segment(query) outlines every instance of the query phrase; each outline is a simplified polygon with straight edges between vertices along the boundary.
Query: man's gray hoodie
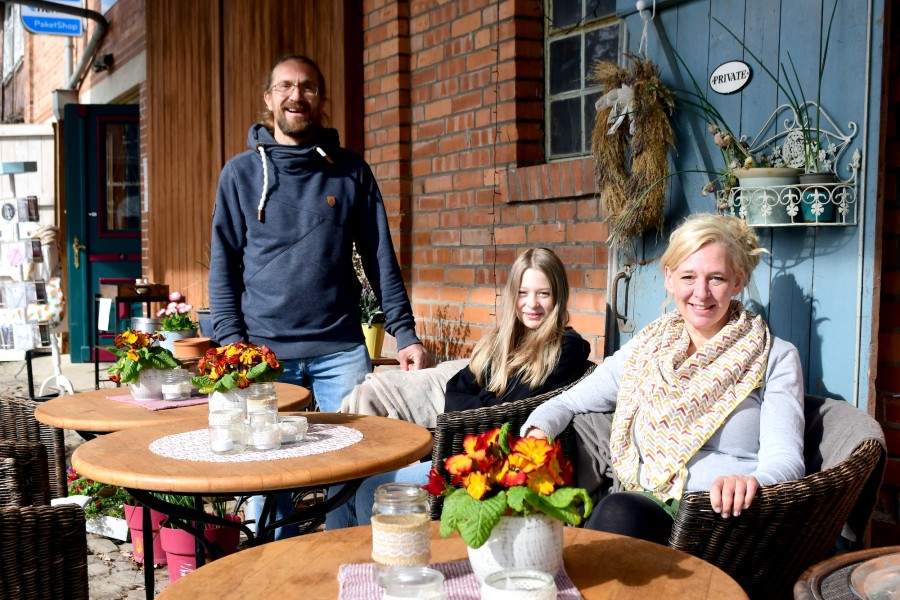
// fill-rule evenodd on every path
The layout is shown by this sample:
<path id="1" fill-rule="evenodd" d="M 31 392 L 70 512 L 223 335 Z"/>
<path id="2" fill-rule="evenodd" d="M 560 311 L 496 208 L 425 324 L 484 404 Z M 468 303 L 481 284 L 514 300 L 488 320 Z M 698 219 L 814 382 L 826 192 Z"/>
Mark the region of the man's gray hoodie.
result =
<path id="1" fill-rule="evenodd" d="M 369 166 L 358 156 L 340 147 L 336 130 L 317 127 L 313 143 L 307 146 L 280 145 L 266 128 L 255 124 L 248 133 L 248 149 L 226 163 L 219 179 L 212 233 L 209 281 L 210 306 L 217 340 L 222 344 L 243 340 L 270 347 L 282 359 L 308 358 L 340 351 L 363 342 L 359 308 L 360 286 L 352 266 L 352 247 L 355 240 L 366 273 L 387 316 L 386 330 L 397 339 L 398 350 L 418 342 L 412 310 L 395 255 L 380 191 Z"/>

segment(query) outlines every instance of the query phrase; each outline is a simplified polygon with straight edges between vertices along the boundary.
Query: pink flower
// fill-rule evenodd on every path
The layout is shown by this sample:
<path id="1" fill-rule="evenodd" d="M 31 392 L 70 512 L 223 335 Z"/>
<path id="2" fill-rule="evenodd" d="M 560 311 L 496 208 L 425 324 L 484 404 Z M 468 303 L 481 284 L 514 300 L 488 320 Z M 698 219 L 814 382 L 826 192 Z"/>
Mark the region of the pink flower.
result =
<path id="1" fill-rule="evenodd" d="M 169 298 L 170 302 L 176 303 L 182 301 L 183 297 L 180 292 L 176 291 L 174 291 L 170 293 Z"/>

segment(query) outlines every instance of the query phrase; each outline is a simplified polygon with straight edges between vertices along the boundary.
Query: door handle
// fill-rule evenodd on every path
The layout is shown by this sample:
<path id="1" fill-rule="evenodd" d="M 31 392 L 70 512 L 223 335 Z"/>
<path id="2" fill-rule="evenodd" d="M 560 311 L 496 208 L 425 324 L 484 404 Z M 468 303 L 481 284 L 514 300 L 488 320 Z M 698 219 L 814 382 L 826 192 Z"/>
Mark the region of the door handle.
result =
<path id="1" fill-rule="evenodd" d="M 72 249 L 73 247 L 73 261 L 75 270 L 80 268 L 80 251 L 85 250 L 87 247 L 81 244 L 80 245 L 78 236 L 75 236 L 73 242 Z"/>
<path id="2" fill-rule="evenodd" d="M 617 299 L 618 283 L 623 279 L 629 280 L 632 275 L 632 265 L 626 264 L 621 271 L 616 274 L 611 285 L 612 290 L 611 305 L 614 316 L 616 320 L 619 331 L 623 333 L 631 333 L 635 330 L 634 322 L 626 316 L 618 312 Z"/>

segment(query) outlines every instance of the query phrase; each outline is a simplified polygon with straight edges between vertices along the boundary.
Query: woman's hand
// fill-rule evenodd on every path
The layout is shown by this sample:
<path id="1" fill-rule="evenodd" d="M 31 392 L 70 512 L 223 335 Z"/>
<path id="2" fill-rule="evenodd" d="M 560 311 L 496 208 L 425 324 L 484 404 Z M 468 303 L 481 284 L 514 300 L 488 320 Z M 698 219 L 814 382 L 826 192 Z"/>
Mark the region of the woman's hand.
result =
<path id="1" fill-rule="evenodd" d="M 749 508 L 759 487 L 758 481 L 752 476 L 729 475 L 716 478 L 709 489 L 711 505 L 713 510 L 724 518 L 728 518 L 732 515 L 739 516 L 742 510 Z"/>
<path id="2" fill-rule="evenodd" d="M 525 437 L 528 437 L 538 439 L 545 439 L 548 437 L 547 434 L 540 429 L 536 427 L 530 427 L 526 433 Z"/>

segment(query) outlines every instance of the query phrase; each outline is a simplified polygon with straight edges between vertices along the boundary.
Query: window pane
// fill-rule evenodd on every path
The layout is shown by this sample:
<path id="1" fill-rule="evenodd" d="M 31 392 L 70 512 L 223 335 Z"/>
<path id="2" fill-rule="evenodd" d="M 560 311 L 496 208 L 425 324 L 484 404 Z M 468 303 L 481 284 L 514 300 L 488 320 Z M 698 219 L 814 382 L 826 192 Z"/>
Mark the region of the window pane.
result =
<path id="1" fill-rule="evenodd" d="M 580 36 L 576 35 L 552 42 L 549 47 L 550 55 L 550 94 L 556 94 L 567 91 L 580 89 L 581 67 Z"/>
<path id="2" fill-rule="evenodd" d="M 585 74 L 586 81 L 590 82 L 589 78 L 592 74 L 594 64 L 600 60 L 616 61 L 618 57 L 618 40 L 619 28 L 618 24 L 613 24 L 595 29 L 585 33 Z"/>
<path id="3" fill-rule="evenodd" d="M 554 28 L 568 27 L 576 24 L 580 21 L 582 14 L 582 0 L 552 0 L 552 18 L 551 27 Z"/>
<path id="4" fill-rule="evenodd" d="M 581 143 L 582 136 L 581 117 L 581 97 L 551 102 L 550 113 L 550 153 L 554 156 L 569 154 L 580 153 L 582 148 Z"/>
<path id="5" fill-rule="evenodd" d="M 140 231 L 140 179 L 139 132 L 138 123 L 109 125 L 105 127 L 106 196 L 104 208 L 106 212 L 104 222 L 106 232 Z"/>
<path id="6" fill-rule="evenodd" d="M 597 92 L 595 93 L 591 93 L 584 96 L 584 121 L 585 125 L 584 136 L 584 147 L 586 153 L 591 151 L 591 140 L 596 114 L 595 104 L 601 93 Z"/>
<path id="7" fill-rule="evenodd" d="M 610 15 L 614 13 L 616 8 L 615 4 L 615 0 L 587 0 L 587 8 L 585 20 L 586 22 Z"/>

